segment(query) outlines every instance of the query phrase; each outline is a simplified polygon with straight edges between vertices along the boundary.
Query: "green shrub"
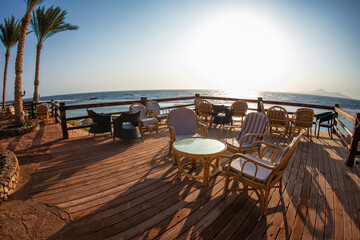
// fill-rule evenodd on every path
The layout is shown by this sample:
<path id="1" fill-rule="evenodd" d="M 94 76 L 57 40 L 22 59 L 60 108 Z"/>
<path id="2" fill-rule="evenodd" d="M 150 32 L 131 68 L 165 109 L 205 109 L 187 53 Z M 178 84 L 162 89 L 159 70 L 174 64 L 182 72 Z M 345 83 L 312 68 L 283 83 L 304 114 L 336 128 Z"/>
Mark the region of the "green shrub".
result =
<path id="1" fill-rule="evenodd" d="M 81 123 L 77 121 L 70 120 L 68 121 L 67 122 L 67 123 L 73 126 L 81 126 Z M 89 132 L 89 128 L 83 128 L 81 129 L 87 132 Z"/>

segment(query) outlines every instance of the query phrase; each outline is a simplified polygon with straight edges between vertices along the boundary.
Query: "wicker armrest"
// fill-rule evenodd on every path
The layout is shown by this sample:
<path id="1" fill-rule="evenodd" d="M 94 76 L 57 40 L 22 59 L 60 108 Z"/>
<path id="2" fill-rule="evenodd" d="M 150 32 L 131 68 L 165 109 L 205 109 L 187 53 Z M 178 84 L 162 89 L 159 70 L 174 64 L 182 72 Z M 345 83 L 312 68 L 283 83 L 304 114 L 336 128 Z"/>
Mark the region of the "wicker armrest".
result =
<path id="1" fill-rule="evenodd" d="M 223 130 L 227 131 L 226 132 L 226 138 L 230 137 L 229 136 L 229 132 L 232 131 L 233 131 L 233 137 L 235 137 L 235 129 L 237 128 L 241 128 L 241 126 L 237 125 L 232 125 L 224 124 L 220 129 L 218 137 L 219 140 L 221 140 L 221 138 Z"/>
<path id="2" fill-rule="evenodd" d="M 199 121 L 197 121 L 198 129 L 199 134 L 203 136 L 204 137 L 208 137 L 208 126 L 205 124 Z"/>
<path id="3" fill-rule="evenodd" d="M 276 150 L 284 151 L 285 149 L 286 148 L 273 144 L 263 141 L 258 141 L 253 144 L 254 145 L 255 143 L 260 144 L 266 145 L 266 148 L 270 148 Z"/>
<path id="4" fill-rule="evenodd" d="M 251 152 L 255 152 L 255 148 L 259 146 L 260 145 L 266 145 L 260 150 L 259 151 L 259 157 L 262 158 L 266 149 L 270 149 L 272 150 L 272 154 L 271 161 L 273 162 L 275 158 L 276 152 L 276 150 L 284 151 L 285 149 L 285 148 L 263 141 L 257 141 L 253 143 L 251 147 Z"/>

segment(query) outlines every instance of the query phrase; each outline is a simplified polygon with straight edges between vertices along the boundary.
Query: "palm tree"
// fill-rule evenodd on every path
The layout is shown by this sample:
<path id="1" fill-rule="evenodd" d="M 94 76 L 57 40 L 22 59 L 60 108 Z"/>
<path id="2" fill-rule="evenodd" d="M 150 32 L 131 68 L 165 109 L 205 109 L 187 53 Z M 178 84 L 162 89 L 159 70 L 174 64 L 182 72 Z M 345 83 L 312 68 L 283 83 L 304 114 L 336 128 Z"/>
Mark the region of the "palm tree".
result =
<path id="1" fill-rule="evenodd" d="M 15 117 L 15 125 L 23 125 L 24 121 L 23 109 L 22 92 L 22 72 L 23 58 L 25 43 L 28 27 L 30 23 L 31 19 L 31 14 L 34 9 L 37 5 L 44 0 L 26 0 L 27 6 L 26 12 L 24 16 L 21 21 L 21 31 L 18 44 L 16 60 L 15 65 L 15 72 L 16 76 L 15 81 L 14 97 Z"/>
<path id="2" fill-rule="evenodd" d="M 2 95 L 3 103 L 3 108 L 5 108 L 6 85 L 7 77 L 7 71 L 10 54 L 10 49 L 18 42 L 20 34 L 20 29 L 21 27 L 19 19 L 15 21 L 15 17 L 13 15 L 12 17 L 8 19 L 4 19 L 4 25 L 0 23 L 0 38 L 6 49 L 5 58 L 4 78 L 3 83 L 3 97 Z"/>
<path id="3" fill-rule="evenodd" d="M 59 32 L 70 30 L 77 30 L 79 26 L 72 25 L 64 22 L 67 12 L 62 10 L 58 7 L 52 6 L 46 10 L 45 7 L 40 7 L 35 11 L 33 13 L 33 17 L 31 21 L 31 24 L 33 31 L 37 37 L 38 41 L 37 45 L 36 66 L 35 72 L 34 89 L 33 102 L 38 102 L 39 100 L 38 90 L 39 82 L 39 76 L 40 56 L 43 43 L 46 39 L 50 37 Z"/>

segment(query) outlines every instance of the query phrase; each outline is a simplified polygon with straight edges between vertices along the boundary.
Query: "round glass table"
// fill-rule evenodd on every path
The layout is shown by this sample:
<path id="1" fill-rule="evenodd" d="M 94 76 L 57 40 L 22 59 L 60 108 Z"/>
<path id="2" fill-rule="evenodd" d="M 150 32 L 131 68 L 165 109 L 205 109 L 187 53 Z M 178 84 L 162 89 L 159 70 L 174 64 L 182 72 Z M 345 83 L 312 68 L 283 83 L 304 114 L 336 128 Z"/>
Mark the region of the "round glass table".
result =
<path id="1" fill-rule="evenodd" d="M 185 139 L 178 140 L 173 143 L 174 157 L 176 162 L 178 166 L 178 177 L 181 178 L 182 174 L 188 177 L 192 178 L 203 179 L 203 185 L 207 187 L 210 178 L 218 173 L 220 168 L 219 159 L 223 154 L 226 150 L 226 144 L 222 142 L 215 139 L 205 138 L 183 138 Z M 196 163 L 199 163 L 203 165 L 203 175 L 198 175 L 190 174 L 188 171 L 184 171 L 186 166 L 190 165 L 194 168 L 196 167 Z M 210 173 L 210 167 L 214 168 L 211 175 Z M 216 159 L 216 165 L 211 163 Z M 189 161 L 185 161 L 186 158 Z"/>

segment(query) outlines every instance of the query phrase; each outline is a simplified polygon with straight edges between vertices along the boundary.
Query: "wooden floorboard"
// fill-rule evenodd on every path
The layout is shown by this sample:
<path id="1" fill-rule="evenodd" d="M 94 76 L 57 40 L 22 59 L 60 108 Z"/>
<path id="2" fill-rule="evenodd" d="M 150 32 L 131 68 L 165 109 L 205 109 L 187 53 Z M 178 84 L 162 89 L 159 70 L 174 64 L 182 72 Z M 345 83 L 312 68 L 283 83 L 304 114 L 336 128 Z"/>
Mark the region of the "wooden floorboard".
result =
<path id="1" fill-rule="evenodd" d="M 32 198 L 52 206 L 60 207 L 70 214 L 72 222 L 53 237 L 64 239 L 245 239 L 359 239 L 360 193 L 359 165 L 350 168 L 345 165 L 346 152 L 336 137 L 332 140 L 326 132 L 321 132 L 319 139 L 302 139 L 283 177 L 283 188 L 280 195 L 278 189 L 271 190 L 267 215 L 260 218 L 259 200 L 254 192 L 232 193 L 225 199 L 222 198 L 225 178 L 225 170 L 212 178 L 208 187 L 204 187 L 200 181 L 177 176 L 177 168 L 169 151 L 169 133 L 163 124 L 158 134 L 146 131 L 143 144 L 137 140 L 127 142 L 124 147 L 119 139 L 113 140 L 109 134 L 94 137 L 88 136 L 54 142 L 47 151 L 50 156 L 48 161 L 42 164 L 32 176 L 33 184 L 31 190 Z M 266 141 L 285 146 L 292 140 L 279 134 L 268 135 Z M 218 128 L 209 130 L 210 137 L 217 138 Z M 222 168 L 228 163 L 228 158 L 221 158 Z M 264 157 L 270 157 L 270 152 L 266 152 Z"/>

